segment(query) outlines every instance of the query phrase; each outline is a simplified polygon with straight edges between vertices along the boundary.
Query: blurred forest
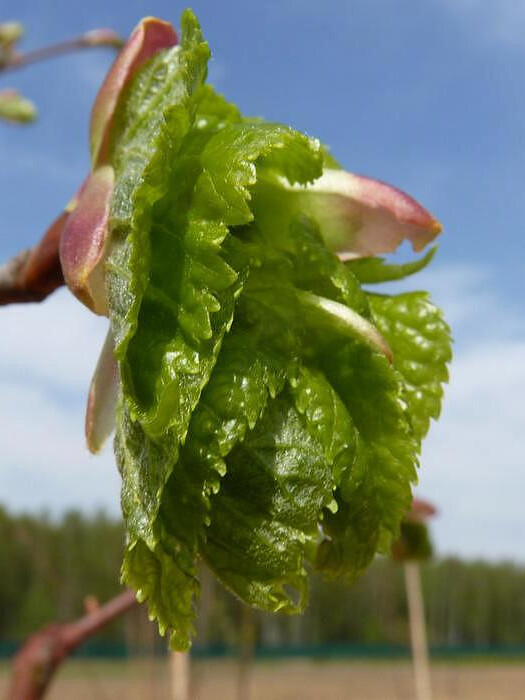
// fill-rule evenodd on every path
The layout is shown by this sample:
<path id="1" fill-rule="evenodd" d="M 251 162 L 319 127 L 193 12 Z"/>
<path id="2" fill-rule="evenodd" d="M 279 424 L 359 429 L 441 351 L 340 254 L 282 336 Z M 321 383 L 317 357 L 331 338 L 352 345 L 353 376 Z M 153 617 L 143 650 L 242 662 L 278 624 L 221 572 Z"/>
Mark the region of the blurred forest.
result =
<path id="1" fill-rule="evenodd" d="M 52 621 L 73 619 L 83 614 L 86 596 L 94 596 L 102 603 L 119 591 L 119 572 L 124 534 L 121 523 L 101 513 L 88 517 L 77 512 L 69 512 L 59 522 L 47 516 L 12 515 L 0 508 L 0 648 L 5 652 L 29 633 Z M 352 586 L 313 577 L 309 608 L 303 616 L 292 617 L 257 614 L 255 620 L 258 647 L 295 647 L 345 644 L 403 646 L 408 642 L 407 612 L 402 567 L 390 560 L 378 559 L 366 574 Z M 430 645 L 434 647 L 506 648 L 525 646 L 525 568 L 503 563 L 464 562 L 451 558 L 431 561 L 421 566 L 426 605 Z M 230 648 L 238 643 L 242 606 L 207 571 L 203 570 L 201 603 L 197 629 L 196 648 Z M 141 610 L 115 623 L 98 638 L 97 644 L 111 653 L 112 648 L 162 650 L 165 646 Z"/>

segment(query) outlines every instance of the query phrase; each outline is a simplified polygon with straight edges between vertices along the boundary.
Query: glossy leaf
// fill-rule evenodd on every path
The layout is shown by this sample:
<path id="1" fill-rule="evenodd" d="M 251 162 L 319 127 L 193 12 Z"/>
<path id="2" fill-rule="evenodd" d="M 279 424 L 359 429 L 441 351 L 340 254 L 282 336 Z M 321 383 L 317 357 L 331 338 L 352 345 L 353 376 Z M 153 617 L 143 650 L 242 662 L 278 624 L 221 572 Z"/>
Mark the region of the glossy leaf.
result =
<path id="1" fill-rule="evenodd" d="M 428 294 L 421 292 L 412 292 L 393 296 L 369 295 L 369 299 L 376 323 L 392 349 L 394 358 L 394 365 L 403 377 L 405 389 L 405 399 L 408 403 L 413 429 L 418 439 L 422 439 L 428 431 L 431 420 L 439 417 L 443 395 L 443 384 L 448 381 L 448 364 L 452 358 L 450 330 L 443 319 L 441 311 L 430 302 Z"/>
<path id="2" fill-rule="evenodd" d="M 406 314 L 398 298 L 372 296 L 361 289 L 361 282 L 406 276 L 415 266 L 395 268 L 370 256 L 391 250 L 407 237 L 418 250 L 438 233 L 438 224 L 419 204 L 394 188 L 340 171 L 319 142 L 285 126 L 247 118 L 205 83 L 209 49 L 190 11 L 183 13 L 181 45 L 155 52 L 118 91 L 109 118 L 102 115 L 98 124 L 112 136 L 101 158 L 108 158 L 115 176 L 110 211 L 110 254 L 103 267 L 111 326 L 120 378 L 115 448 L 122 479 L 122 505 L 127 534 L 122 580 L 135 588 L 176 648 L 186 648 L 192 635 L 198 594 L 197 559 L 202 556 L 226 586 L 249 604 L 268 610 L 300 611 L 307 601 L 307 563 L 331 575 L 358 576 L 378 551 L 388 552 L 411 501 L 421 439 L 445 378 L 449 337 L 422 301 L 408 300 Z M 426 344 L 437 349 L 440 361 L 429 360 L 424 382 L 417 388 L 413 360 Z M 344 262 L 336 255 L 342 244 L 356 256 L 369 256 L 358 265 Z"/>

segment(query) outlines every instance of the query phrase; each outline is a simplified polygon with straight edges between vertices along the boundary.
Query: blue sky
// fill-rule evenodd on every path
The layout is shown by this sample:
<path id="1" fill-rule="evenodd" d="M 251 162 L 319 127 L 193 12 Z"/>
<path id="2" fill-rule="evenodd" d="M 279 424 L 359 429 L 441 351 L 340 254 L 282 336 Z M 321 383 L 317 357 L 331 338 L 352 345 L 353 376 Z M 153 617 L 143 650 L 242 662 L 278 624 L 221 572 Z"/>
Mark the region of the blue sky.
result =
<path id="1" fill-rule="evenodd" d="M 433 526 L 438 552 L 525 560 L 525 517 L 521 501 L 525 470 L 525 412 L 521 398 L 525 391 L 525 286 L 522 233 L 525 216 L 525 5 L 508 0 L 429 0 L 419 3 L 402 0 L 285 0 L 260 2 L 193 2 L 213 52 L 209 79 L 245 112 L 288 123 L 326 142 L 347 169 L 384 179 L 411 193 L 442 221 L 444 230 L 436 263 L 414 284 L 430 287 L 453 327 L 456 354 L 441 422 L 433 428 L 424 450 L 419 493 L 435 502 L 442 513 Z M 84 453 L 82 432 L 83 400 L 106 326 L 61 292 L 41 306 L 3 309 L 0 313 L 0 435 L 5 449 L 1 464 L 0 501 L 15 510 L 48 508 L 56 513 L 70 505 L 118 511 L 118 480 L 110 449 L 96 460 Z M 112 57 L 108 50 L 93 50 L 0 77 L 0 87 L 15 86 L 36 102 L 41 115 L 37 125 L 24 128 L 0 125 L 0 189 L 1 195 L 0 260 L 33 243 L 74 191 L 88 169 L 87 132 L 90 105 Z M 104 25 L 127 35 L 141 16 L 151 13 L 176 22 L 184 5 L 163 1 L 36 3 L 32 0 L 3 0 L 0 20 L 20 19 L 27 27 L 23 48 L 32 48 Z"/>

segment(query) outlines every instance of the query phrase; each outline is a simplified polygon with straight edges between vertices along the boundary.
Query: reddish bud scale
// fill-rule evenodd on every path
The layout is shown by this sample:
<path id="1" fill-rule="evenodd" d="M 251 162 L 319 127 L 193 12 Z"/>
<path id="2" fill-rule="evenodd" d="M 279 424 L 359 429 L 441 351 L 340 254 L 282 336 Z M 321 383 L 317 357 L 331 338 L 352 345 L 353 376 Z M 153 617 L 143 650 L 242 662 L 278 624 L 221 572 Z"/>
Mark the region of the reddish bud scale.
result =
<path id="1" fill-rule="evenodd" d="M 101 86 L 93 107 L 90 124 L 90 149 L 93 168 L 109 162 L 110 148 L 110 138 L 113 121 L 119 98 L 123 90 L 136 73 L 140 66 L 160 50 L 174 46 L 177 42 L 177 35 L 169 23 L 153 18 L 146 18 L 140 22 L 119 54 Z"/>
<path id="2" fill-rule="evenodd" d="M 117 364 L 113 354 L 114 346 L 112 335 L 109 330 L 99 358 L 95 372 L 91 382 L 86 410 L 85 425 L 86 442 L 90 451 L 95 454 L 102 448 L 106 440 L 114 429 L 115 425 L 116 406 L 118 393 L 119 377 Z"/>
<path id="3" fill-rule="evenodd" d="M 341 259 L 364 257 L 393 252 L 405 240 L 410 240 L 414 251 L 420 251 L 441 232 L 441 224 L 414 199 L 399 189 L 377 180 L 339 170 L 325 169 L 321 177 L 310 185 L 303 188 L 297 185 L 290 187 L 300 194 L 302 207 L 316 218 L 329 246 L 340 254 Z"/>
<path id="4" fill-rule="evenodd" d="M 87 306 L 97 314 L 107 315 L 107 307 L 103 265 L 108 246 L 108 225 L 111 199 L 114 182 L 114 172 L 110 166 L 102 166 L 89 176 L 82 188 L 77 206 L 69 216 L 61 236 L 59 247 L 60 261 L 66 282 L 71 291 Z"/>

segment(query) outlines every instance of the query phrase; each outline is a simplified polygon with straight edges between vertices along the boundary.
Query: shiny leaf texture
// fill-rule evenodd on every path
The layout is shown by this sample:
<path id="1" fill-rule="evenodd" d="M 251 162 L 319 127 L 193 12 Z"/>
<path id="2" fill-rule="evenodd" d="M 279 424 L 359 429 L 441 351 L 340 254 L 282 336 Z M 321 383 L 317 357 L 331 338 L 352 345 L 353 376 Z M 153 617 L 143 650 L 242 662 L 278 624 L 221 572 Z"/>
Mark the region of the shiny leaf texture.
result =
<path id="1" fill-rule="evenodd" d="M 394 353 L 394 365 L 402 376 L 413 430 L 420 441 L 428 431 L 431 419 L 439 418 L 443 394 L 443 384 L 448 381 L 448 363 L 452 360 L 450 330 L 443 318 L 441 311 L 432 304 L 426 292 L 413 292 L 391 296 L 368 294 L 369 300 L 377 326 L 388 342 Z"/>
<path id="2" fill-rule="evenodd" d="M 119 96 L 111 124 L 109 161 L 116 175 L 110 213 L 111 243 L 106 269 L 107 298 L 120 380 L 115 448 L 122 479 L 122 505 L 128 538 L 122 573 L 125 582 L 134 587 L 175 648 L 189 647 L 198 595 L 197 560 L 203 558 L 226 586 L 246 602 L 266 610 L 301 611 L 307 600 L 307 565 L 352 579 L 363 571 L 377 551 L 388 552 L 411 501 L 421 439 L 431 417 L 437 416 L 449 353 L 449 333 L 422 296 L 379 297 L 362 290 L 361 282 L 398 278 L 416 269 L 395 270 L 375 257 L 362 264 L 345 263 L 327 246 L 326 217 L 310 206 L 308 193 L 331 162 L 319 142 L 283 125 L 247 118 L 204 82 L 209 51 L 192 12 L 184 12 L 180 45 L 159 51 L 135 73 Z M 393 206 L 381 214 L 400 231 Z M 362 234 L 370 225 L 364 206 Z M 436 222 L 421 207 L 421 220 Z M 385 189 L 391 201 L 398 191 Z"/>

